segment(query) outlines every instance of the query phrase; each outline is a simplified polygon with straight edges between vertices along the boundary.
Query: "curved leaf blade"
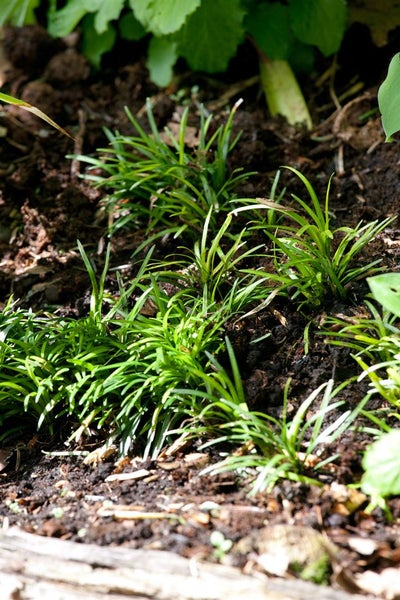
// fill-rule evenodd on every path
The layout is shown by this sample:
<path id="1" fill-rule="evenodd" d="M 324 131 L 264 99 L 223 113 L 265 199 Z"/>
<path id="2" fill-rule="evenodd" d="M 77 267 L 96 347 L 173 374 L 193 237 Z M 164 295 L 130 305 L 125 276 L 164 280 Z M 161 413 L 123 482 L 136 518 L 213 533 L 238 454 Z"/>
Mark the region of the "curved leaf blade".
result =
<path id="1" fill-rule="evenodd" d="M 386 78 L 381 85 L 378 92 L 378 101 L 379 107 L 382 117 L 382 125 L 386 135 L 386 141 L 390 141 L 392 135 L 400 130 L 400 53 L 397 53 L 392 59 L 389 65 L 388 72 Z"/>

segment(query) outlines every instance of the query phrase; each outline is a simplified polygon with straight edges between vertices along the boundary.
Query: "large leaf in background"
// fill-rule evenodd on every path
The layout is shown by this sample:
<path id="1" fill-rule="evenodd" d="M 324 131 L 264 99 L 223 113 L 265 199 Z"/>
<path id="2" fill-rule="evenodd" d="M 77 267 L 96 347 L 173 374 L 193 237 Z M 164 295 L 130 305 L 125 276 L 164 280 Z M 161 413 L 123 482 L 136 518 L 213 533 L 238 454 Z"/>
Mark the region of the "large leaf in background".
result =
<path id="1" fill-rule="evenodd" d="M 383 498 L 392 495 L 400 495 L 400 430 L 396 429 L 382 435 L 378 440 L 368 447 L 364 455 L 362 463 L 365 472 L 361 481 L 361 486 L 364 493 L 377 497 Z"/>
<path id="2" fill-rule="evenodd" d="M 389 67 L 387 77 L 381 85 L 378 92 L 378 99 L 379 107 L 382 117 L 382 123 L 386 136 L 386 141 L 390 140 L 391 136 L 395 133 L 400 130 L 400 52 L 392 58 Z"/>
<path id="3" fill-rule="evenodd" d="M 385 309 L 400 317 L 400 273 L 386 273 L 368 278 L 367 281 L 373 296 Z"/>
<path id="4" fill-rule="evenodd" d="M 120 17 L 118 24 L 119 31 L 122 38 L 132 41 L 136 41 L 140 39 L 146 35 L 146 32 L 141 23 L 134 16 L 133 12 L 130 12 Z"/>
<path id="5" fill-rule="evenodd" d="M 188 16 L 191 14 L 200 6 L 201 0 L 129 0 L 130 7 L 134 13 L 136 18 L 143 26 L 146 30 L 151 32 L 156 36 L 161 36 L 170 34 L 179 30 L 185 22 Z"/>
<path id="6" fill-rule="evenodd" d="M 62 9 L 58 9 L 55 0 L 52 0 L 48 12 L 48 31 L 54 37 L 62 37 L 67 35 L 74 30 L 82 18 L 88 13 L 96 13 L 94 23 L 96 30 L 99 34 L 106 32 L 108 24 L 112 19 L 118 19 L 124 5 L 124 0 L 69 0 Z"/>
<path id="7" fill-rule="evenodd" d="M 400 3 L 396 0 L 368 0 L 348 0 L 349 23 L 356 22 L 364 24 L 369 27 L 374 43 L 378 46 L 384 46 L 388 41 L 388 32 L 392 30 L 398 26 L 400 22 Z"/>
<path id="8" fill-rule="evenodd" d="M 339 49 L 347 23 L 347 9 L 345 0 L 289 0 L 289 5 L 292 29 L 299 40 L 305 43 L 312 45 L 317 46 L 325 56 L 332 54 Z"/>
<path id="9" fill-rule="evenodd" d="M 0 25 L 7 23 L 15 26 L 20 27 L 26 24 L 32 24 L 36 22 L 34 14 L 34 9 L 38 7 L 41 1 L 42 0 L 0 0 Z"/>
<path id="10" fill-rule="evenodd" d="M 112 0 L 112 2 L 109 0 L 101 0 L 95 14 L 94 25 L 97 32 L 99 34 L 107 33 L 108 26 L 110 21 L 118 19 L 123 8 L 125 0 Z"/>
<path id="11" fill-rule="evenodd" d="M 113 48 L 116 38 L 116 30 L 110 23 L 104 32 L 99 33 L 95 25 L 96 16 L 92 13 L 88 13 L 83 19 L 82 24 L 83 37 L 82 35 L 82 48 L 83 52 L 88 59 L 96 68 L 100 68 L 102 55 Z"/>
<path id="12" fill-rule="evenodd" d="M 179 54 L 183 56 L 193 70 L 203 70 L 211 73 L 225 70 L 229 61 L 234 55 L 238 45 L 243 40 L 243 20 L 244 12 L 241 8 L 241 0 L 202 0 L 200 8 L 190 16 L 184 26 L 176 35 L 176 40 L 178 44 Z"/>
<path id="13" fill-rule="evenodd" d="M 147 66 L 149 70 L 152 82 L 161 87 L 165 87 L 171 82 L 173 75 L 173 68 L 177 58 L 176 44 L 173 40 L 173 36 L 167 36 L 159 38 L 154 37 L 150 40 L 148 54 Z"/>
<path id="14" fill-rule="evenodd" d="M 55 0 L 52 0 L 48 12 L 48 21 L 47 28 L 50 34 L 54 37 L 63 37 L 67 35 L 72 31 L 87 12 L 87 10 L 82 0 L 70 0 L 62 9 L 58 10 L 57 9 Z"/>
<path id="15" fill-rule="evenodd" d="M 254 6 L 254 8 L 245 19 L 244 24 L 246 30 L 254 40 L 258 48 L 269 58 L 273 60 L 286 60 L 289 58 L 294 41 L 294 36 L 290 26 L 288 7 L 280 4 L 273 4 L 265 3 Z"/>

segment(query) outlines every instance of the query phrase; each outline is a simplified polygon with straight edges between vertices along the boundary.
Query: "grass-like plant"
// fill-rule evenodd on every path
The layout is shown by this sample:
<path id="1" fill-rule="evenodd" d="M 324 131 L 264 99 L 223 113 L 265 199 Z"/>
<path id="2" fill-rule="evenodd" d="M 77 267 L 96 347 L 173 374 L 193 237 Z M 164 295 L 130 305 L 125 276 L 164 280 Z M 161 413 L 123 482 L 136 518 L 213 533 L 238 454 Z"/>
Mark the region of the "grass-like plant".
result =
<path id="1" fill-rule="evenodd" d="M 375 437 L 376 441 L 366 448 L 362 463 L 365 471 L 361 480 L 361 489 L 372 497 L 367 510 L 370 511 L 378 507 L 385 511 L 387 518 L 392 518 L 387 503 L 387 498 L 392 495 L 398 495 L 400 488 L 400 470 L 399 449 L 400 433 L 397 425 L 400 418 L 400 331 L 399 323 L 400 313 L 400 273 L 385 273 L 368 279 L 372 300 L 365 301 L 370 316 L 341 318 L 331 318 L 327 320 L 325 334 L 331 343 L 341 346 L 346 346 L 353 350 L 353 356 L 361 370 L 358 381 L 369 380 L 370 385 L 363 400 L 364 405 L 372 398 L 381 397 L 383 402 L 375 403 L 375 407 L 362 411 L 363 416 L 368 418 L 372 425 L 362 428 Z M 380 303 L 379 309 L 375 303 Z"/>
<path id="2" fill-rule="evenodd" d="M 216 228 L 216 217 L 219 211 L 228 212 L 233 193 L 240 181 L 250 175 L 237 170 L 230 174 L 228 164 L 228 155 L 236 144 L 239 136 L 232 139 L 233 117 L 240 103 L 236 103 L 230 112 L 225 123 L 216 127 L 211 114 L 207 114 L 205 108 L 201 110 L 197 139 L 188 139 L 189 106 L 184 110 L 176 134 L 166 127 L 163 132 L 159 131 L 153 114 L 151 101 L 149 99 L 146 106 L 148 129 L 141 125 L 127 108 L 127 114 L 136 134 L 131 136 L 106 131 L 110 144 L 109 148 L 98 151 L 103 155 L 98 158 L 84 156 L 78 157 L 97 170 L 101 169 L 104 175 L 87 176 L 109 192 L 104 204 L 110 216 L 111 232 L 123 227 L 146 227 L 149 233 L 160 229 L 163 236 L 167 232 L 177 236 L 187 230 L 191 237 L 200 235 L 210 208 L 214 232 Z"/>
<path id="3" fill-rule="evenodd" d="M 224 335 L 224 323 L 251 301 L 258 282 L 243 276 L 243 282 L 234 274 L 235 254 L 241 243 L 232 241 L 233 251 L 222 252 L 220 241 L 230 222 L 229 217 L 219 239 L 206 251 L 207 227 L 206 222 L 199 267 L 208 275 L 199 281 L 200 287 L 196 292 L 184 273 L 172 278 L 174 289 L 172 294 L 164 291 L 162 283 L 170 281 L 172 272 L 155 271 L 150 262 L 151 251 L 141 263 L 137 275 L 127 288 L 120 284 L 120 296 L 116 301 L 106 295 L 105 286 L 109 257 L 108 250 L 103 271 L 98 281 L 91 263 L 80 243 L 79 247 L 92 283 L 92 293 L 88 317 L 77 320 L 35 315 L 28 311 L 7 306 L 1 315 L 0 364 L 0 415 L 6 438 L 13 434 L 13 422 L 25 413 L 30 424 L 34 421 L 52 431 L 59 418 L 68 419 L 70 426 L 80 433 L 85 429 L 107 427 L 108 432 L 119 439 L 124 450 L 133 445 L 148 455 L 156 456 L 173 430 L 187 417 L 197 418 L 207 403 L 223 398 L 244 402 L 238 374 L 231 380 L 228 370 L 219 364 L 216 357 L 225 350 L 233 362 L 233 355 L 229 342 Z M 224 292 L 218 289 L 228 272 L 232 272 L 233 280 Z M 150 302 L 154 311 L 150 316 L 143 310 L 146 302 Z"/>
<path id="4" fill-rule="evenodd" d="M 323 206 L 322 206 L 310 181 L 300 171 L 287 166 L 304 184 L 310 200 L 306 201 L 295 195 L 291 195 L 298 206 L 292 207 L 286 206 L 279 202 L 259 199 L 258 204 L 252 204 L 235 209 L 234 213 L 246 210 L 256 210 L 265 209 L 273 213 L 281 213 L 284 219 L 275 227 L 267 226 L 264 219 L 259 225 L 256 220 L 252 227 L 264 229 L 272 245 L 275 272 L 267 277 L 275 280 L 283 290 L 289 291 L 291 298 L 298 300 L 303 304 L 320 305 L 330 297 L 345 298 L 347 294 L 346 286 L 352 281 L 361 279 L 376 272 L 379 258 L 364 265 L 355 264 L 355 259 L 370 241 L 386 228 L 394 218 L 388 218 L 380 222 L 374 221 L 367 224 L 358 223 L 354 228 L 344 226 L 335 229 L 331 227 L 331 221 L 329 209 L 329 199 L 331 180 L 328 185 Z"/>
<path id="5" fill-rule="evenodd" d="M 9 104 L 16 106 L 33 114 L 49 124 L 60 132 L 68 137 L 73 138 L 70 134 L 46 114 L 38 108 L 34 106 L 27 102 L 4 93 L 0 93 L 0 101 Z"/>
<path id="6" fill-rule="evenodd" d="M 223 461 L 207 468 L 204 472 L 221 472 L 231 470 L 250 472 L 255 470 L 256 475 L 252 487 L 253 493 L 272 488 L 279 479 L 283 479 L 319 485 L 317 473 L 324 473 L 327 466 L 336 460 L 338 455 L 329 455 L 329 445 L 339 438 L 354 422 L 363 407 L 363 402 L 354 408 L 341 411 L 346 401 L 334 399 L 346 385 L 346 382 L 334 389 L 332 380 L 319 386 L 300 405 L 293 416 L 288 415 L 290 379 L 284 390 L 282 417 L 273 417 L 267 414 L 247 410 L 245 405 L 238 403 L 234 405 L 222 400 L 204 408 L 201 419 L 218 423 L 214 437 L 206 446 L 218 443 L 230 443 L 242 448 L 242 452 L 230 453 Z M 324 426 L 326 416 L 335 412 L 339 413 L 328 426 Z M 223 413 L 232 413 L 233 418 L 230 422 Z M 194 427 L 194 432 L 198 434 L 201 427 Z M 318 407 L 316 401 L 322 396 Z"/>
<path id="7" fill-rule="evenodd" d="M 334 344 L 348 347 L 354 351 L 353 356 L 362 370 L 359 380 L 367 378 L 371 381 L 370 395 L 378 393 L 387 401 L 392 411 L 400 408 L 400 329 L 399 325 L 400 311 L 400 273 L 388 273 L 368 278 L 373 300 L 381 304 L 380 309 L 370 300 L 365 301 L 366 308 L 369 310 L 370 316 L 345 320 L 337 318 L 327 319 L 326 328 L 327 339 Z"/>
<path id="8" fill-rule="evenodd" d="M 185 289 L 185 295 L 188 299 L 192 289 L 194 297 L 202 297 L 205 306 L 212 305 L 217 302 L 225 306 L 225 311 L 232 316 L 260 297 L 265 298 L 269 292 L 263 277 L 258 274 L 250 275 L 241 272 L 240 264 L 251 258 L 256 258 L 261 246 L 248 246 L 246 238 L 248 230 L 244 229 L 232 235 L 230 228 L 232 220 L 232 214 L 228 214 L 216 234 L 210 227 L 213 211 L 211 208 L 204 222 L 200 238 L 194 241 L 192 245 L 183 246 L 179 248 L 179 252 L 165 262 L 155 263 L 156 267 L 161 269 L 160 275 L 164 276 L 168 274 L 172 281 L 177 280 Z M 174 267 L 176 271 L 165 270 L 165 266 Z"/>

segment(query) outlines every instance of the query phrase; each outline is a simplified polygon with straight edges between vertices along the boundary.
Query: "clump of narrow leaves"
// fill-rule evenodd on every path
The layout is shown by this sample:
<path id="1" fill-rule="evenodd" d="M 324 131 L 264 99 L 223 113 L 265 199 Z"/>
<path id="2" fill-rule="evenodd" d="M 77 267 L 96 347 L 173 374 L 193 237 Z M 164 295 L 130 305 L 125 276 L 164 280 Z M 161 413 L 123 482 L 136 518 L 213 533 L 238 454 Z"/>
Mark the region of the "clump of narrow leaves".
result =
<path id="1" fill-rule="evenodd" d="M 236 104 L 230 112 L 225 123 L 218 127 L 214 126 L 213 117 L 203 109 L 201 113 L 198 134 L 188 133 L 189 108 L 184 109 L 176 133 L 166 127 L 163 132 L 159 131 L 153 114 L 151 100 L 146 104 L 147 129 L 127 110 L 135 135 L 123 135 L 106 131 L 110 144 L 109 148 L 97 151 L 103 154 L 99 158 L 79 157 L 104 175 L 88 175 L 88 178 L 107 190 L 108 195 L 104 203 L 110 218 L 111 231 L 123 228 L 147 227 L 149 234 L 158 231 L 160 235 L 172 234 L 176 237 L 185 232 L 192 238 L 200 236 L 208 213 L 214 230 L 217 230 L 217 217 L 219 212 L 226 213 L 231 207 L 230 202 L 240 181 L 250 176 L 237 170 L 230 174 L 228 166 L 228 157 L 239 137 L 232 138 L 233 117 L 240 103 Z"/>
<path id="2" fill-rule="evenodd" d="M 387 218 L 380 222 L 376 221 L 367 224 L 359 223 L 354 228 L 345 226 L 332 228 L 329 208 L 330 182 L 327 188 L 323 207 L 310 181 L 296 169 L 286 167 L 296 174 L 304 185 L 308 194 L 309 200 L 304 200 L 296 195 L 292 195 L 295 207 L 285 206 L 281 202 L 259 199 L 257 204 L 248 204 L 232 211 L 236 214 L 244 210 L 258 211 L 266 210 L 270 213 L 279 213 L 284 218 L 275 225 L 275 219 L 254 221 L 252 227 L 264 230 L 271 243 L 274 263 L 274 273 L 269 273 L 265 276 L 276 282 L 283 291 L 288 291 L 292 299 L 313 306 L 321 305 L 332 297 L 344 299 L 347 294 L 347 287 L 350 282 L 361 279 L 376 272 L 380 259 L 361 265 L 354 261 L 366 246 L 371 241 L 391 223 L 394 218 Z"/>

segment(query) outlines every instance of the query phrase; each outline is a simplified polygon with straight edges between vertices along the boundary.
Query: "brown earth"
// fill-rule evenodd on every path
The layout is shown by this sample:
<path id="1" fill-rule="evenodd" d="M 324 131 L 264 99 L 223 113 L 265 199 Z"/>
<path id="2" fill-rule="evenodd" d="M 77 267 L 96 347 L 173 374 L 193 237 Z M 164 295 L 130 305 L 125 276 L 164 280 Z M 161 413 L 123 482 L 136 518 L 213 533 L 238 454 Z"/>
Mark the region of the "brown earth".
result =
<path id="1" fill-rule="evenodd" d="M 362 71 L 347 40 L 346 54 L 340 55 L 333 89 L 341 105 L 334 106 L 330 77 L 305 81 L 315 126 L 311 133 L 298 131 L 269 116 L 251 69 L 252 51 L 245 47 L 227 74 L 219 78 L 184 72 L 169 90 L 159 90 L 149 81 L 140 45 L 116 50 L 106 61 L 102 73 L 93 73 L 70 39 L 68 43 L 54 42 L 39 28 L 6 31 L 4 46 L 4 90 L 41 108 L 76 137 L 73 143 L 30 114 L 5 105 L 0 120 L 0 299 L 4 303 L 11 294 L 33 310 L 55 310 L 60 314 L 82 316 L 87 311 L 90 285 L 75 242 L 80 239 L 101 268 L 107 221 L 99 210 L 100 192 L 79 176 L 85 167 L 65 155 L 91 153 L 106 144 L 103 127 L 131 132 L 124 109 L 127 105 L 134 115 L 142 114 L 146 97 L 152 97 L 157 121 L 161 128 L 172 120 L 178 89 L 188 91 L 196 84 L 199 88 L 197 99 L 222 120 L 226 115 L 226 106 L 241 97 L 245 100 L 235 118 L 235 127 L 244 132 L 231 158 L 231 166 L 260 173 L 247 181 L 242 191 L 248 197 L 267 196 L 277 168 L 285 164 L 301 169 L 323 197 L 329 177 L 334 171 L 330 207 L 337 226 L 397 216 L 399 207 L 399 143 L 385 144 L 377 109 L 376 92 L 393 48 L 380 50 L 367 46 L 372 59 L 368 73 Z M 330 583 L 351 591 L 354 575 L 400 565 L 399 500 L 389 501 L 394 520 L 390 523 L 379 509 L 367 515 L 365 498 L 355 496 L 343 485 L 359 479 L 361 454 L 366 442 L 362 436 L 348 433 L 332 451 L 341 453 L 333 473 L 326 474 L 322 488 L 287 482 L 279 483 L 272 492 L 249 496 L 250 480 L 233 474 L 200 476 L 201 467 L 219 458 L 215 453 L 198 455 L 196 445 L 171 456 L 166 462 L 144 461 L 136 457 L 119 458 L 113 455 L 86 465 L 78 452 L 97 448 L 104 440 L 96 438 L 79 447 L 65 447 L 65 431 L 51 440 L 40 432 L 5 449 L 0 457 L 0 523 L 19 527 L 37 535 L 108 546 L 169 550 L 186 557 L 214 561 L 221 559 L 248 570 L 256 567 L 251 555 L 258 543 L 219 556 L 209 537 L 216 529 L 235 544 L 250 534 L 278 524 L 303 526 L 323 532 L 339 549 Z M 347 352 L 327 345 L 321 336 L 311 335 L 309 354 L 304 354 L 304 327 L 311 315 L 317 328 L 323 311 L 305 316 L 289 303 L 280 301 L 275 308 L 285 319 L 278 319 L 273 312 L 264 312 L 229 332 L 244 379 L 249 405 L 277 415 L 282 405 L 282 389 L 288 377 L 292 377 L 292 396 L 300 402 L 316 387 L 333 376 L 338 383 L 357 371 Z M 361 260 L 383 259 L 382 266 L 397 271 L 400 225 L 396 222 L 369 246 Z M 113 266 L 128 263 L 136 242 L 135 236 L 123 234 L 111 239 Z M 356 315 L 367 289 L 360 283 L 350 290 L 348 302 L 324 307 L 324 312 Z M 290 192 L 304 193 L 295 177 L 282 175 Z M 269 331 L 273 334 L 254 349 L 250 342 Z M 353 390 L 348 399 L 350 406 L 359 401 L 360 391 Z M 318 76 L 330 67 L 330 62 L 320 62 Z M 117 475 L 137 472 L 126 481 Z M 106 284 L 114 285 L 110 274 Z"/>

